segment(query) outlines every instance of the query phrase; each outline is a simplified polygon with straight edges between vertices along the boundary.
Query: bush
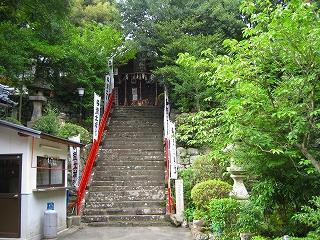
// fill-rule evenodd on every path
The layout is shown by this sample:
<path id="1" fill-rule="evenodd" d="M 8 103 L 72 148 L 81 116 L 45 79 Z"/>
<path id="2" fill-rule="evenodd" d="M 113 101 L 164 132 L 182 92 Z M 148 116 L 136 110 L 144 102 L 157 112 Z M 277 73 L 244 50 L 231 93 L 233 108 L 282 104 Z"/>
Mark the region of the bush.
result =
<path id="1" fill-rule="evenodd" d="M 212 231 L 215 235 L 221 235 L 224 239 L 232 238 L 238 236 L 238 232 L 236 228 L 237 221 L 240 210 L 240 204 L 237 200 L 229 198 L 224 198 L 222 199 L 212 199 L 209 204 L 209 215 L 211 223 L 211 227 Z"/>
<path id="2" fill-rule="evenodd" d="M 241 202 L 240 207 L 240 212 L 239 216 L 237 220 L 237 229 L 238 231 L 243 233 L 247 232 L 252 233 L 257 233 L 261 229 L 261 225 L 263 221 L 263 210 L 259 206 L 255 206 L 252 202 L 248 202 L 244 201 L 246 202 Z"/>
<path id="3" fill-rule="evenodd" d="M 205 181 L 210 179 L 214 179 L 221 178 L 225 168 L 221 166 L 221 162 L 215 158 L 214 158 L 209 155 L 202 155 L 204 156 L 200 156 L 193 162 L 192 167 L 194 171 L 195 177 L 197 181 L 198 182 Z"/>
<path id="4" fill-rule="evenodd" d="M 48 134 L 56 135 L 58 132 L 59 128 L 59 124 L 57 111 L 49 106 L 48 107 L 45 112 L 45 114 L 35 121 L 32 126 L 35 129 L 44 132 Z"/>
<path id="5" fill-rule="evenodd" d="M 202 219 L 206 221 L 206 224 L 209 219 L 208 212 L 208 211 L 201 209 L 195 209 L 193 213 L 193 219 L 197 220 L 201 220 Z"/>
<path id="6" fill-rule="evenodd" d="M 191 193 L 191 197 L 197 209 L 205 209 L 210 201 L 211 200 L 217 198 L 222 198 L 227 197 L 232 188 L 229 184 L 221 180 L 206 180 L 208 181 L 201 182 L 195 185 L 192 190 Z"/>
<path id="7" fill-rule="evenodd" d="M 193 207 L 189 207 L 185 209 L 184 212 L 184 218 L 188 221 L 190 222 L 191 221 L 194 219 L 195 208 Z"/>
<path id="8" fill-rule="evenodd" d="M 195 176 L 193 168 L 188 168 L 180 171 L 179 170 L 179 175 L 183 180 L 184 201 L 186 208 L 194 208 L 194 205 L 191 198 L 191 191 L 195 184 L 196 184 L 195 180 Z"/>
<path id="9" fill-rule="evenodd" d="M 84 128 L 78 125 L 70 123 L 66 123 L 66 124 L 60 127 L 58 132 L 58 136 L 64 138 L 68 138 L 80 134 L 80 136 L 81 142 L 86 143 L 88 143 L 87 144 L 91 142 L 92 138 L 91 134 Z"/>

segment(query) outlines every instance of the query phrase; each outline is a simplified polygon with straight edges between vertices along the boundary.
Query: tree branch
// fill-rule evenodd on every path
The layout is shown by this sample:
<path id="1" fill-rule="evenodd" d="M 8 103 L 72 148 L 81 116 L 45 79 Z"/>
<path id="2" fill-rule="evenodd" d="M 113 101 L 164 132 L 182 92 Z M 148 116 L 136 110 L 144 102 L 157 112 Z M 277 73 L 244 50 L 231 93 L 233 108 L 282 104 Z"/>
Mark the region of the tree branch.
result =
<path id="1" fill-rule="evenodd" d="M 320 164 L 315 158 L 308 150 L 304 145 L 300 144 L 296 144 L 296 146 L 307 159 L 311 161 L 311 163 L 316 169 L 320 174 Z"/>

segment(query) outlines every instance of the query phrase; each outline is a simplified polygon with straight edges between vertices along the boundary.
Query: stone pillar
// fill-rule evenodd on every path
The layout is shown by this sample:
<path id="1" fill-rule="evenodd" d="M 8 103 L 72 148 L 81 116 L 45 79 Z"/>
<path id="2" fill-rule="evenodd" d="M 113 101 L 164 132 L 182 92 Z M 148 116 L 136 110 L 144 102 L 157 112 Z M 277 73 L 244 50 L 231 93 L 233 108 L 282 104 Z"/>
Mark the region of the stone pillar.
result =
<path id="1" fill-rule="evenodd" d="M 176 218 L 178 222 L 183 222 L 184 216 L 183 218 L 184 206 L 184 202 L 183 185 L 183 180 L 181 179 L 177 179 L 179 180 L 175 180 L 175 186 L 176 204 Z"/>

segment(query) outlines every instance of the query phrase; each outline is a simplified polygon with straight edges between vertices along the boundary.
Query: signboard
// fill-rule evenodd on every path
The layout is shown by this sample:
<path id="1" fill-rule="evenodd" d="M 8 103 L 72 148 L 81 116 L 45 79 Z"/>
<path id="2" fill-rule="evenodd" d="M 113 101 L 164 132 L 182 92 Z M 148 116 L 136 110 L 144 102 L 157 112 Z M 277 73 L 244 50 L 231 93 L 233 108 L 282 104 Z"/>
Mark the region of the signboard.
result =
<path id="1" fill-rule="evenodd" d="M 137 88 L 132 88 L 132 99 L 133 101 L 137 101 L 138 99 Z"/>
<path id="2" fill-rule="evenodd" d="M 73 186 L 77 188 L 79 183 L 80 162 L 80 147 L 70 147 L 71 164 L 72 186 Z M 69 138 L 69 140 L 80 143 L 80 133 L 79 135 L 72 137 Z"/>
<path id="3" fill-rule="evenodd" d="M 169 121 L 170 137 L 169 135 L 170 143 L 170 168 L 171 166 L 170 173 L 170 178 L 173 179 L 177 179 L 177 164 L 176 147 L 175 130 L 175 125 L 173 122 Z"/>
<path id="4" fill-rule="evenodd" d="M 98 139 L 98 135 L 100 119 L 100 109 L 101 97 L 94 93 L 94 106 L 93 123 L 93 141 L 94 141 Z"/>

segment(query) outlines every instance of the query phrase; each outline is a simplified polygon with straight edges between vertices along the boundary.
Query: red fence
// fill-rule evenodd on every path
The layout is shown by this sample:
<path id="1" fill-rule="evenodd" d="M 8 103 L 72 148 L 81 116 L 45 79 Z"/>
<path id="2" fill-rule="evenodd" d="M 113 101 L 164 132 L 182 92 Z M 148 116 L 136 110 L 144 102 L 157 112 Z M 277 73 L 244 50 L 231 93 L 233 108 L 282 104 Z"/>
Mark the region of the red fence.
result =
<path id="1" fill-rule="evenodd" d="M 78 216 L 80 214 L 82 202 L 85 195 L 86 188 L 92 172 L 93 167 L 99 148 L 103 135 L 110 113 L 113 104 L 114 92 L 112 91 L 113 92 L 109 95 L 109 99 L 107 104 L 102 118 L 99 127 L 98 135 L 98 139 L 94 141 L 92 145 L 88 156 L 86 162 L 85 166 L 83 170 L 81 178 L 78 189 L 77 190 L 77 199 L 76 203 L 77 207 L 77 212 Z"/>

